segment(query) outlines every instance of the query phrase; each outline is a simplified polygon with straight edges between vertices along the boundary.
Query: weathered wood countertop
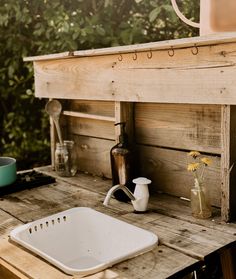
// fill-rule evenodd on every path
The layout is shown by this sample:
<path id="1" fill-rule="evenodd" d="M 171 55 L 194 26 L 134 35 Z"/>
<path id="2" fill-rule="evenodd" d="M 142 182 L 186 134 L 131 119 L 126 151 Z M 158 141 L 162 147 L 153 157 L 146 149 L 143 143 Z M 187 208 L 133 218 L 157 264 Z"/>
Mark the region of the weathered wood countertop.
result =
<path id="1" fill-rule="evenodd" d="M 76 278 L 80 277 L 66 275 L 43 260 L 12 243 L 8 242 L 8 234 L 10 230 L 18 225 L 25 223 L 77 206 L 87 206 L 117 218 L 150 230 L 159 236 L 160 244 L 152 251 L 145 254 L 118 264 L 111 268 L 86 278 L 93 279 L 98 278 L 107 279 L 124 278 L 128 279 L 149 278 L 179 278 L 202 265 L 206 259 L 215 253 L 222 252 L 236 241 L 236 224 L 223 224 L 220 220 L 220 214 L 216 208 L 212 220 L 197 220 L 192 217 L 188 202 L 161 194 L 151 198 L 148 213 L 144 214 L 134 214 L 132 205 L 121 203 L 112 198 L 109 208 L 102 205 L 106 193 L 110 186 L 110 181 L 101 178 L 80 173 L 77 177 L 67 178 L 58 178 L 56 183 L 4 196 L 0 200 L 0 232 L 1 236 L 0 247 L 0 274 L 4 274 L 6 278 L 41 278 L 45 279 Z M 56 175 L 46 167 L 39 170 L 51 175 Z"/>

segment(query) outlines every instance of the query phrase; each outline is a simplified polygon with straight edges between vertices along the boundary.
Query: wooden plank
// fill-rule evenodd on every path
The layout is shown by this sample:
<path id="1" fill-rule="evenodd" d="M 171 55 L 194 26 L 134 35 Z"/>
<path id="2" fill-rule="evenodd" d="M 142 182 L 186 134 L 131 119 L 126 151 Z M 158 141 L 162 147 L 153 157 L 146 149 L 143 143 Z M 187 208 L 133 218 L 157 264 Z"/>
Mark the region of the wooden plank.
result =
<path id="1" fill-rule="evenodd" d="M 71 111 L 63 111 L 63 115 L 68 116 L 80 118 L 90 119 L 97 120 L 107 121 L 111 122 L 115 122 L 115 118 L 113 117 L 104 116 L 91 114 L 77 112 Z"/>
<path id="2" fill-rule="evenodd" d="M 72 207 L 82 206 L 83 207 L 91 207 L 95 208 L 102 205 L 104 197 L 93 191 L 94 192 L 89 191 L 85 189 L 81 189 L 80 186 L 75 187 L 70 185 L 64 181 L 58 181 L 58 183 L 54 185 L 47 186 L 47 185 L 33 189 L 30 191 L 24 191 L 9 195 L 4 197 L 0 204 L 0 208 L 7 211 L 18 219 L 25 223 L 29 222 L 63 211 Z M 94 178 L 87 182 L 93 185 L 96 184 L 96 179 Z M 19 222 L 9 226 L 8 233 L 10 228 L 19 224 Z"/>
<path id="3" fill-rule="evenodd" d="M 83 100 L 67 100 L 66 105 L 65 103 L 64 109 L 68 110 L 73 111 L 90 114 L 105 116 L 110 117 L 114 117 L 115 111 L 115 106 L 114 102 L 103 101 Z"/>
<path id="4" fill-rule="evenodd" d="M 89 173 L 102 176 L 103 177 L 111 178 L 110 157 L 110 150 L 115 144 L 115 142 L 111 140 L 108 140 L 83 136 L 72 135 L 72 139 L 74 140 L 77 151 L 78 165 L 79 170 L 88 172 Z"/>
<path id="5" fill-rule="evenodd" d="M 235 236 L 236 232 L 236 223 L 228 223 L 222 222 L 221 218 L 220 209 L 216 208 L 213 208 L 213 215 L 212 219 L 197 219 L 192 216 L 191 213 L 190 203 L 188 201 L 172 196 L 166 194 L 162 194 L 158 193 L 158 195 L 154 194 L 150 194 L 149 206 L 149 210 L 148 214 L 140 215 L 135 215 L 136 220 L 137 219 L 141 218 L 144 223 L 147 223 L 156 219 L 156 213 L 157 213 L 192 223 L 198 224 L 202 226 L 223 232 Z M 52 171 L 50 167 L 43 167 L 37 168 L 37 170 L 52 176 L 56 177 L 58 181 L 61 181 L 69 183 L 66 187 L 63 183 L 58 184 L 57 187 L 66 192 L 73 193 L 78 188 L 86 189 L 90 191 L 100 193 L 104 198 L 111 185 L 111 180 L 104 180 L 99 176 L 94 177 L 87 174 L 81 173 L 77 176 L 68 178 L 59 177 L 56 173 Z M 126 211 L 131 212 L 133 207 L 129 204 L 126 204 L 115 201 L 117 200 L 112 200 L 110 209 L 120 210 L 119 213 L 120 217 L 122 215 L 121 211 Z M 150 185 L 150 190 L 152 190 L 152 185 Z M 96 187 L 94 187 L 94 183 L 96 183 Z M 109 208 L 105 208 L 106 211 Z"/>
<path id="6" fill-rule="evenodd" d="M 236 207 L 235 203 L 236 193 L 235 185 L 236 181 L 235 179 L 236 171 L 235 165 L 236 159 L 236 155 L 235 151 L 236 145 L 236 129 L 235 125 L 236 121 L 236 106 L 223 106 L 222 109 L 222 159 L 221 167 L 222 185 L 222 219 L 227 222 L 236 218 Z"/>
<path id="7" fill-rule="evenodd" d="M 6 262 L 0 258 L 0 271 L 1 279 L 28 279 L 31 277 L 26 276 L 22 273 L 20 272 L 11 265 Z"/>
<path id="8" fill-rule="evenodd" d="M 5 240 L 1 240 L 0 242 L 1 258 L 10 264 L 14 267 L 21 272 L 25 274 L 30 278 L 41 278 L 50 279 L 54 278 L 61 279 L 71 278 L 71 276 L 65 274 L 55 268 L 52 268 L 50 264 L 34 256 L 24 249 L 12 244 Z"/>
<path id="9" fill-rule="evenodd" d="M 6 237 L 13 228 L 18 225 L 22 224 L 19 220 L 15 218 L 6 212 L 0 209 L 0 238 Z"/>
<path id="10" fill-rule="evenodd" d="M 176 104 L 135 103 L 135 139 L 137 143 L 157 146 L 191 150 L 197 150 L 212 153 L 221 154 L 222 149 L 221 146 L 221 110 L 220 106 L 214 105 L 198 105 Z"/>
<path id="11" fill-rule="evenodd" d="M 236 147 L 236 106 L 230 106 L 231 111 L 230 120 L 230 217 L 231 221 L 234 220 L 236 220 L 236 206 L 235 202 L 236 196 L 236 186 L 235 188 L 236 182 L 236 165 L 235 167 L 236 161 L 236 151 L 235 153 Z"/>
<path id="12" fill-rule="evenodd" d="M 205 36 L 187 38 L 170 40 L 164 41 L 147 43 L 113 47 L 107 48 L 96 49 L 75 51 L 73 52 L 70 51 L 61 53 L 44 55 L 31 57 L 25 57 L 23 61 L 37 61 L 44 60 L 59 59 L 75 57 L 91 56 L 104 55 L 110 55 L 116 53 L 132 53 L 135 51 L 145 51 L 166 49 L 170 49 L 171 47 L 178 48 L 182 48 L 191 47 L 196 45 L 200 46 L 209 45 L 214 45 L 218 44 L 236 42 L 236 32 L 228 32 L 226 33 L 219 33 L 211 35 Z"/>
<path id="13" fill-rule="evenodd" d="M 162 245 L 148 253 L 143 254 L 142 257 L 137 257 L 117 265 L 111 269 L 117 273 L 117 278 L 129 278 L 127 279 L 144 278 L 154 279 L 163 278 L 180 278 L 185 275 L 201 266 L 201 262 L 195 262 L 194 264 L 194 259 L 183 254 L 177 252 Z"/>
<path id="14" fill-rule="evenodd" d="M 76 135 L 87 136 L 100 138 L 104 139 L 115 140 L 115 131 L 114 122 L 102 121 L 101 120 L 85 119 L 71 117 L 67 117 L 67 122 L 68 138 L 70 138 L 72 134 Z"/>
<path id="15" fill-rule="evenodd" d="M 235 260 L 236 251 L 235 247 L 230 249 L 225 249 L 221 254 L 221 264 L 222 268 L 223 278 L 231 279 L 235 279 L 236 277 Z"/>
<path id="16" fill-rule="evenodd" d="M 200 266 L 200 263 L 196 260 L 164 246 L 159 246 L 151 252 L 116 265 L 109 269 L 87 277 L 89 279 L 99 279 L 97 278 L 110 279 L 118 278 L 137 279 L 141 277 L 139 276 L 158 279 L 163 279 L 173 275 L 184 274 Z M 10 262 L 12 266 L 23 272 L 31 278 L 41 278 L 50 279 L 71 278 L 71 276 L 67 275 L 30 253 L 26 252 L 26 250 L 5 241 L 0 241 L 0 249 L 2 257 L 5 261 Z M 74 275 L 73 278 L 80 278 L 82 277 Z"/>
<path id="17" fill-rule="evenodd" d="M 221 165 L 222 187 L 222 193 L 221 191 L 222 199 L 222 204 L 221 211 L 222 219 L 226 221 L 229 221 L 230 217 L 230 175 L 229 171 L 231 166 L 230 165 L 230 106 L 222 106 L 222 120 L 221 124 L 222 128 L 222 154 Z"/>
<path id="18" fill-rule="evenodd" d="M 159 236 L 160 243 L 192 257 L 196 258 L 200 260 L 204 260 L 209 257 L 214 253 L 221 251 L 222 248 L 232 245 L 236 243 L 236 236 L 231 235 L 212 229 L 199 225 L 180 220 L 160 214 L 156 214 L 155 220 L 149 222 L 144 224 L 143 219 L 145 223 L 145 218 L 136 218 L 136 214 L 132 213 L 129 213 L 122 216 L 124 220 L 129 220 L 137 225 L 138 224 L 147 229 L 155 233 Z"/>
<path id="19" fill-rule="evenodd" d="M 236 82 L 234 78 L 235 67 L 235 59 L 236 43 L 211 46 L 203 46 L 198 48 L 198 55 L 192 55 L 191 48 L 175 50 L 173 58 L 169 56 L 167 50 L 153 51 L 151 60 L 147 58 L 147 53 L 137 53 L 137 60 L 133 60 L 133 54 L 122 54 L 122 61 L 118 61 L 119 55 L 99 56 L 77 58 L 73 58 L 62 60 L 51 60 L 34 62 L 35 72 L 36 97 L 54 97 L 68 99 L 82 99 L 115 101 L 134 102 L 186 103 L 205 104 L 236 104 L 236 96 L 235 94 Z M 96 63 L 96 71 L 93 70 Z"/>
<path id="20" fill-rule="evenodd" d="M 99 191 L 100 187 L 103 183 L 101 178 L 83 175 L 71 178 L 59 178 L 63 180 L 57 184 L 53 190 L 50 186 L 41 187 L 37 189 L 33 189 L 29 197 L 29 191 L 25 191 L 10 195 L 12 197 L 18 198 L 18 200 L 13 198 L 11 203 L 5 204 L 5 209 L 9 210 L 24 219 L 26 212 L 30 213 L 32 218 L 40 218 L 46 215 L 46 207 L 49 214 L 51 208 L 55 208 L 55 204 L 52 205 L 51 200 L 61 205 L 61 208 L 57 207 L 58 211 L 75 206 L 77 201 L 79 206 L 88 206 L 93 207 L 107 214 L 116 214 L 115 216 L 148 229 L 153 230 L 161 237 L 161 241 L 165 241 L 167 245 L 184 253 L 188 254 L 190 250 L 193 251 L 192 256 L 197 257 L 205 257 L 209 254 L 231 244 L 236 238 L 235 234 L 236 228 L 234 223 L 234 234 L 229 224 L 222 225 L 216 224 L 210 220 L 198 220 L 187 216 L 190 211 L 189 204 L 183 201 L 178 200 L 170 197 L 165 200 L 160 198 L 161 194 L 154 198 L 155 202 L 150 202 L 151 210 L 148 214 L 142 215 L 138 215 L 131 213 L 133 209 L 131 205 L 112 200 L 112 213 L 109 209 L 102 207 L 102 201 L 105 195 L 96 194 L 95 191 Z M 131 263 L 125 262 L 121 264 L 120 269 L 126 271 L 123 267 L 128 267 L 131 273 L 130 278 L 136 278 L 131 276 L 135 270 L 139 270 L 140 266 L 145 266 L 149 268 L 150 260 L 143 262 L 143 255 L 134 267 Z M 172 268 L 173 272 L 181 268 L 169 257 L 168 264 L 171 260 L 177 269 Z M 105 193 L 110 184 L 106 181 L 104 181 L 105 188 L 101 188 Z M 173 254 L 173 257 L 182 259 L 184 254 Z M 152 272 L 148 278 L 156 278 L 154 274 L 158 274 L 159 266 L 152 276 Z M 206 223 L 202 225 L 190 224 L 196 222 L 203 222 Z M 189 218 L 189 221 L 180 220 L 181 216 L 184 218 Z M 14 211 L 14 207 L 18 207 L 20 211 L 20 216 L 18 211 Z M 167 266 L 165 261 L 159 265 L 163 265 L 163 269 Z M 24 201 L 24 212 L 22 212 L 22 201 Z M 73 185 L 66 183 L 66 181 L 73 181 Z M 108 271 L 109 275 L 113 274 L 113 269 Z M 4 206 L 3 200 L 1 202 L 0 207 Z M 175 213 L 179 218 L 173 218 Z M 122 275 L 129 274 L 120 271 Z M 168 217 L 166 213 L 173 216 Z M 44 200 L 49 202 L 46 205 Z M 209 231 L 208 226 L 212 226 Z M 28 218 L 23 220 L 29 221 Z M 161 256 L 160 259 L 165 259 Z"/>
<path id="21" fill-rule="evenodd" d="M 190 190 L 193 184 L 193 178 L 192 173 L 187 172 L 187 152 L 166 149 L 154 147 L 149 146 L 137 145 L 137 150 L 139 154 L 140 170 L 140 176 L 144 176 L 150 178 L 152 181 L 152 185 L 149 187 L 152 193 L 160 191 L 166 193 L 176 196 L 190 198 Z M 221 203 L 221 188 L 220 165 L 220 157 L 210 157 L 213 161 L 213 165 L 206 169 L 205 178 L 205 182 L 210 194 L 211 204 L 220 207 Z"/>
<path id="22" fill-rule="evenodd" d="M 126 123 L 125 130 L 128 136 L 129 142 L 131 146 L 133 144 L 134 130 L 134 107 L 133 103 L 121 102 L 115 102 L 115 122 L 117 123 L 124 122 Z M 116 126 L 115 128 L 116 140 L 117 144 L 119 141 L 119 136 L 121 133 L 121 128 L 120 126 Z"/>

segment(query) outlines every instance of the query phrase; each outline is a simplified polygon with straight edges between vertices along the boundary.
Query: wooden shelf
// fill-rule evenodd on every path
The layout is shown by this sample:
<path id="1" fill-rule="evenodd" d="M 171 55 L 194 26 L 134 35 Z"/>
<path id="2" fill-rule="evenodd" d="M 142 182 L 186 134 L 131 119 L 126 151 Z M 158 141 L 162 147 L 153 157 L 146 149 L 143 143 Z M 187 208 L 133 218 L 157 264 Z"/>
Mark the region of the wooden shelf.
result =
<path id="1" fill-rule="evenodd" d="M 62 114 L 66 116 L 70 116 L 74 117 L 90 119 L 105 121 L 115 122 L 115 117 L 104 116 L 100 115 L 96 115 L 85 113 L 78 112 L 72 111 L 63 111 L 63 113 Z"/>

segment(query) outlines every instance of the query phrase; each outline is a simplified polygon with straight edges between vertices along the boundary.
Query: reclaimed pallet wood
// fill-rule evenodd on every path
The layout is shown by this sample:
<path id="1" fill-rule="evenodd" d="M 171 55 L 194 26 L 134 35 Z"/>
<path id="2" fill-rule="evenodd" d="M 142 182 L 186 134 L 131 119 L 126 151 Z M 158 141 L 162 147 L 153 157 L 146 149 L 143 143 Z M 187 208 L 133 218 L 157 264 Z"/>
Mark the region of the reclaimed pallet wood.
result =
<path id="1" fill-rule="evenodd" d="M 74 111 L 87 114 L 96 115 L 107 117 L 115 117 L 115 106 L 114 102 L 95 101 L 91 100 L 67 100 L 65 105 L 63 108 L 68 111 Z"/>
<path id="2" fill-rule="evenodd" d="M 228 245 L 236 240 L 236 236 L 213 230 L 197 224 L 192 224 L 186 221 L 177 219 L 155 212 L 146 219 L 144 214 L 139 216 L 133 213 L 133 209 L 131 205 L 127 204 L 126 210 L 122 203 L 115 201 L 115 207 L 119 207 L 124 212 L 119 212 L 119 218 L 123 219 L 130 222 L 143 225 L 142 220 L 146 220 L 144 225 L 159 235 L 162 243 L 184 253 L 203 260 L 206 256 L 219 250 L 220 248 Z M 57 189 L 57 184 L 52 187 L 48 186 L 32 189 L 31 193 L 24 191 L 6 196 L 5 200 L 1 201 L 0 208 L 7 210 L 13 215 L 25 222 L 37 219 L 69 208 L 75 206 L 87 206 L 95 208 L 99 211 L 101 207 L 104 213 L 106 210 L 102 204 L 104 199 L 104 195 L 84 189 L 78 187 L 76 191 L 71 192 L 66 190 L 68 183 L 64 182 L 64 185 L 60 182 L 61 187 L 64 187 L 64 192 L 61 188 Z M 12 204 L 12 200 L 15 200 L 18 199 L 18 203 Z M 94 181 L 91 187 L 95 187 L 96 183 Z M 113 201 L 111 203 L 113 207 Z"/>
<path id="3" fill-rule="evenodd" d="M 25 275 L 10 264 L 5 261 L 0 257 L 0 274 L 2 279 L 29 279 L 30 277 Z"/>
<path id="4" fill-rule="evenodd" d="M 148 222 L 155 220 L 156 213 L 171 217 L 191 223 L 194 223 L 199 225 L 226 233 L 230 234 L 232 236 L 236 236 L 236 223 L 226 223 L 221 220 L 220 208 L 213 207 L 213 215 L 211 219 L 198 219 L 194 218 L 191 214 L 190 202 L 179 198 L 162 193 L 156 194 L 151 194 L 149 204 L 149 211 L 147 215 L 136 215 L 135 218 L 139 220 L 141 218 L 143 223 Z M 39 171 L 57 178 L 58 182 L 61 181 L 57 186 L 57 188 L 66 193 L 73 193 L 78 191 L 78 187 L 84 189 L 101 194 L 104 198 L 111 185 L 111 181 L 108 179 L 103 179 L 97 176 L 93 176 L 83 173 L 79 173 L 78 176 L 68 178 L 60 177 L 52 170 L 51 166 L 45 166 L 36 169 Z M 104 208 L 105 210 L 114 208 L 121 211 L 128 212 L 132 211 L 132 205 L 125 203 L 121 203 L 115 200 L 112 200 L 112 207 Z M 62 182 L 66 182 L 69 185 L 65 188 Z M 94 183 L 96 183 L 97 187 L 94 187 Z M 152 186 L 150 185 L 150 191 Z"/>
<path id="5" fill-rule="evenodd" d="M 80 136 L 72 134 L 70 137 L 75 143 L 75 145 L 78 163 L 78 169 L 83 171 L 102 176 L 102 177 L 111 178 L 110 156 L 110 152 L 111 148 L 115 145 L 115 141 L 111 140 L 103 139 L 94 137 Z"/>
<path id="6" fill-rule="evenodd" d="M 152 184 L 149 190 L 155 192 L 160 191 L 181 197 L 190 198 L 190 190 L 193 184 L 193 180 L 192 173 L 188 173 L 186 168 L 187 168 L 188 161 L 187 152 L 182 151 L 170 150 L 162 148 L 141 145 L 137 145 L 137 150 L 139 154 L 140 170 L 140 176 L 148 177 L 152 180 Z M 210 193 L 211 203 L 216 206 L 221 206 L 221 183 L 220 162 L 220 158 L 215 156 L 214 157 L 210 156 L 209 158 L 213 159 L 213 164 L 206 171 L 205 178 L 206 176 L 207 186 Z"/>
<path id="7" fill-rule="evenodd" d="M 222 190 L 222 205 L 221 209 L 222 215 L 222 219 L 226 221 L 231 220 L 236 218 L 236 207 L 235 200 L 236 192 L 235 188 L 236 178 L 235 180 L 236 174 L 236 170 L 235 166 L 236 158 L 236 154 L 235 150 L 236 146 L 236 125 L 235 127 L 236 119 L 236 106 L 222 106 L 222 119 L 221 123 L 222 129 L 222 143 L 221 168 Z"/>
<path id="8" fill-rule="evenodd" d="M 55 60 L 34 61 L 36 97 L 71 99 L 135 102 L 183 103 L 196 104 L 236 104 L 234 75 L 235 67 L 235 43 L 226 44 L 222 43 L 217 45 L 199 46 L 197 55 L 193 55 L 190 48 L 181 48 L 173 50 L 174 56 L 169 56 L 167 50 L 152 51 L 152 59 L 147 59 L 147 53 L 143 52 L 137 54 L 137 60 L 133 60 L 133 54 L 122 54 L 122 61 L 118 61 L 119 53 L 105 56 L 96 56 Z M 96 63 L 96 71 L 93 70 Z"/>
<path id="9" fill-rule="evenodd" d="M 212 229 L 196 224 L 192 224 L 188 222 L 176 219 L 162 215 L 157 214 L 155 220 L 145 223 L 145 227 L 157 234 L 160 238 L 160 242 L 165 245 L 190 256 L 191 256 L 200 260 L 204 260 L 208 257 L 224 248 L 235 243 L 236 243 L 236 236 L 231 235 Z M 142 220 L 137 221 L 133 213 L 128 213 L 127 215 L 123 215 L 122 218 L 126 219 L 127 218 L 138 224 L 138 223 L 142 224 Z"/>
<path id="10" fill-rule="evenodd" d="M 179 149 L 196 150 L 208 153 L 212 153 L 221 154 L 221 107 L 216 105 L 197 105 L 175 104 L 135 103 L 135 115 L 134 119 L 135 123 L 135 139 L 137 143 L 155 146 Z"/>
<path id="11" fill-rule="evenodd" d="M 97 49 L 87 50 L 83 50 L 71 52 L 72 51 L 60 53 L 30 57 L 25 57 L 23 61 L 35 61 L 57 59 L 61 59 L 75 57 L 82 57 L 104 55 L 110 55 L 116 53 L 132 53 L 136 50 L 137 51 L 149 52 L 151 50 L 156 50 L 169 49 L 174 46 L 177 48 L 183 48 L 194 47 L 195 45 L 200 46 L 211 45 L 215 45 L 223 43 L 229 43 L 236 42 L 236 33 L 234 32 L 221 33 L 206 36 L 187 38 L 155 42 L 141 44 L 137 44 L 125 46 L 120 46 L 108 48 Z"/>
<path id="12" fill-rule="evenodd" d="M 94 137 L 102 139 L 115 140 L 115 128 L 114 130 L 115 117 L 113 121 L 114 122 L 108 121 L 106 121 L 98 119 L 80 118 L 74 117 L 68 117 L 67 119 L 66 117 L 68 133 L 67 134 L 67 138 L 70 138 L 72 134 L 73 135 L 83 136 Z"/>
<path id="13" fill-rule="evenodd" d="M 15 218 L 10 214 L 0 209 L 0 238 L 7 236 L 11 229 L 18 225 L 21 225 L 22 223 L 21 221 Z"/>
<path id="14" fill-rule="evenodd" d="M 190 271 L 201 266 L 200 262 L 194 259 L 169 248 L 164 246 L 160 246 L 153 250 L 143 255 L 116 265 L 109 269 L 87 277 L 89 279 L 97 279 L 101 278 L 106 279 L 122 278 L 130 279 L 149 278 L 162 279 L 169 278 L 172 276 L 179 276 L 187 274 Z M 35 279 L 38 278 L 51 279 L 82 278 L 77 275 L 73 276 L 67 275 L 52 266 L 40 258 L 36 257 L 19 246 L 3 240 L 0 243 L 1 259 L 8 263 L 18 271 L 26 275 L 26 278 L 31 278 Z M 4 263 L 0 261 L 0 266 L 3 265 Z M 12 277 L 23 279 L 24 277 Z"/>

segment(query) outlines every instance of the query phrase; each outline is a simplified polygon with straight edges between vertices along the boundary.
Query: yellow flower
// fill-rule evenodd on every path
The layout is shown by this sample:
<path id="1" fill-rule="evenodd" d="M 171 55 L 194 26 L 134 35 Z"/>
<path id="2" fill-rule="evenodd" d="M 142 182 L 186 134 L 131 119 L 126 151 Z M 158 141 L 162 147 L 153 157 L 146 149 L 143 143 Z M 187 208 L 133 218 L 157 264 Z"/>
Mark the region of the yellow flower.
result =
<path id="1" fill-rule="evenodd" d="M 199 168 L 200 164 L 201 163 L 190 163 L 187 168 L 188 171 L 194 172 Z"/>
<path id="2" fill-rule="evenodd" d="M 188 156 L 190 156 L 194 158 L 195 159 L 201 155 L 200 152 L 196 151 L 192 151 L 188 153 Z"/>
<path id="3" fill-rule="evenodd" d="M 208 158 L 204 157 L 205 158 L 201 158 L 201 162 L 203 162 L 205 166 L 209 166 L 212 162 L 212 160 Z"/>

